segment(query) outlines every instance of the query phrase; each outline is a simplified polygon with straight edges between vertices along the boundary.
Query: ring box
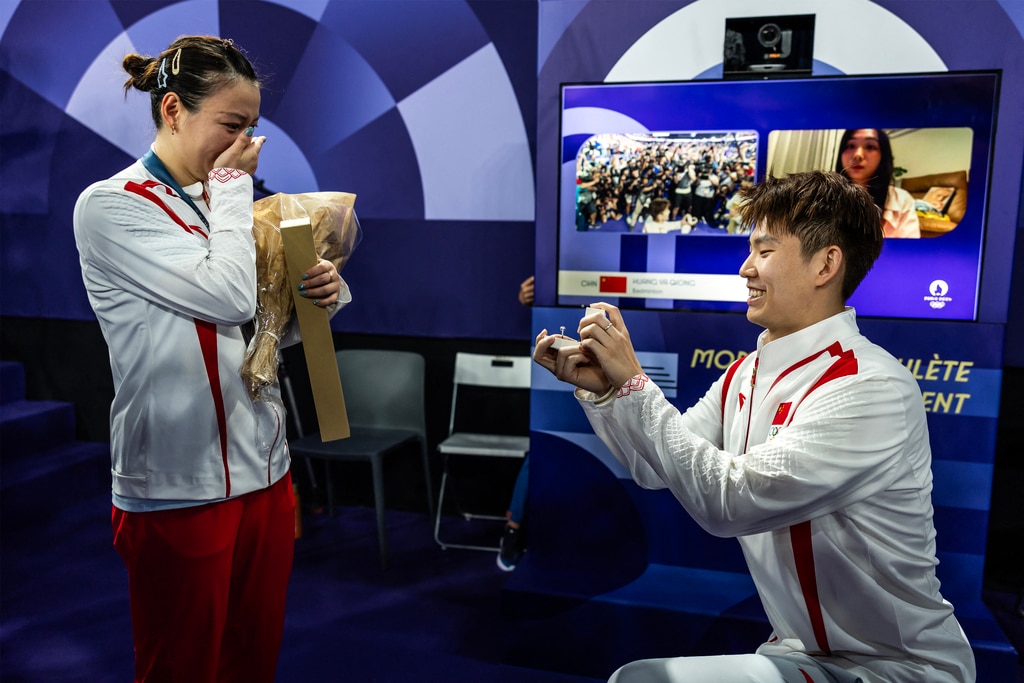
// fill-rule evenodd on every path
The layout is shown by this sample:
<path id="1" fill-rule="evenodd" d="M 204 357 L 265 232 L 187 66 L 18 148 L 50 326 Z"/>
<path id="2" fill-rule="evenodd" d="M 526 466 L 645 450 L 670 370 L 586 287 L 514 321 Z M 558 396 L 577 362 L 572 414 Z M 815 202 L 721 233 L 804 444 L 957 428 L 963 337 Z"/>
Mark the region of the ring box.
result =
<path id="1" fill-rule="evenodd" d="M 558 336 L 554 341 L 551 347 L 552 349 L 557 350 L 564 347 L 580 345 L 580 341 L 570 338 L 566 338 L 564 335 L 564 328 L 563 326 L 561 336 Z M 602 309 L 587 306 L 585 309 L 584 317 L 597 313 L 602 314 L 607 321 L 607 316 Z"/>

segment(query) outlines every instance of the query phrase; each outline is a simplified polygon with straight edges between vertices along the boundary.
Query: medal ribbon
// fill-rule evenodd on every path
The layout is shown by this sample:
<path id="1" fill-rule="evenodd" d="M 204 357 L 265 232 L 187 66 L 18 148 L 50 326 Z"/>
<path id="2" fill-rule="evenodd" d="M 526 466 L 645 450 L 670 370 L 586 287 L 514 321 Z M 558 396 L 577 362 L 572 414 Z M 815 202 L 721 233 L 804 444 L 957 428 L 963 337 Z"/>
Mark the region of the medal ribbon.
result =
<path id="1" fill-rule="evenodd" d="M 151 148 L 142 158 L 141 160 L 146 169 L 162 183 L 169 187 L 191 207 L 209 231 L 210 225 L 208 219 L 199 209 L 190 197 L 173 177 L 160 159 L 159 159 Z"/>

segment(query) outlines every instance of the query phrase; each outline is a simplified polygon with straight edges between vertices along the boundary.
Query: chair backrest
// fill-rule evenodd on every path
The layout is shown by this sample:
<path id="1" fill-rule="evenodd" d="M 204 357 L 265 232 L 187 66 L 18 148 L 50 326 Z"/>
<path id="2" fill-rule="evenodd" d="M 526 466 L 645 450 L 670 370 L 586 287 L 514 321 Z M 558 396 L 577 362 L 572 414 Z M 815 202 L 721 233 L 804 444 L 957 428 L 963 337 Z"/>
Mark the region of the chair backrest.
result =
<path id="1" fill-rule="evenodd" d="M 488 387 L 498 389 L 530 389 L 532 359 L 528 356 L 510 356 L 461 352 L 457 352 L 455 362 L 454 381 L 449 426 L 449 435 L 454 431 L 456 420 L 456 408 L 458 404 L 459 386 Z"/>
<path id="2" fill-rule="evenodd" d="M 424 393 L 425 360 L 419 353 L 402 351 L 345 349 L 336 353 L 349 422 L 353 427 L 398 428 L 416 430 L 425 436 L 426 426 Z"/>
<path id="3" fill-rule="evenodd" d="M 475 386 L 530 389 L 531 369 L 531 358 L 527 356 L 506 356 L 458 352 L 456 358 L 454 381 L 456 385 L 462 384 Z"/>

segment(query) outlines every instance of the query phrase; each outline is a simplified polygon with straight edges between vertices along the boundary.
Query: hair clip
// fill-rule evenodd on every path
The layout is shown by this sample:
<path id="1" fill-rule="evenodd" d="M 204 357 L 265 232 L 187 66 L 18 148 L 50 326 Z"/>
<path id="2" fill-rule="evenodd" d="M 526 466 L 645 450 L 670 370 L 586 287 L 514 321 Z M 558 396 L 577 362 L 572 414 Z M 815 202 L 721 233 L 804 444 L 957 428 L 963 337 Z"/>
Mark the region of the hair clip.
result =
<path id="1" fill-rule="evenodd" d="M 172 59 L 171 70 L 172 75 L 178 75 L 180 71 L 180 63 L 182 48 L 179 47 L 176 52 Z"/>
<path id="2" fill-rule="evenodd" d="M 161 61 L 157 78 L 157 84 L 158 88 L 165 88 L 167 83 L 168 76 L 165 67 L 166 58 L 163 58 Z"/>

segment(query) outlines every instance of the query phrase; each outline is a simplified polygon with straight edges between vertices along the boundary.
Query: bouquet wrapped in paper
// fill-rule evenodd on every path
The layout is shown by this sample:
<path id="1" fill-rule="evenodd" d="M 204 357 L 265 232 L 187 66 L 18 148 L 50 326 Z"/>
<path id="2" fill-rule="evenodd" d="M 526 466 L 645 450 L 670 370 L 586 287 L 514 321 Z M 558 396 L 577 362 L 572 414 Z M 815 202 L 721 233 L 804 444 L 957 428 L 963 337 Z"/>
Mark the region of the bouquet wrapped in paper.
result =
<path id="1" fill-rule="evenodd" d="M 350 193 L 334 192 L 314 192 L 298 194 L 278 193 L 255 202 L 253 231 L 256 247 L 257 304 L 254 335 L 249 345 L 241 372 L 251 397 L 259 401 L 262 390 L 276 381 L 279 361 L 278 354 L 280 340 L 292 317 L 294 304 L 288 279 L 280 227 L 281 221 L 309 217 L 312 228 L 314 243 L 318 256 L 331 261 L 340 273 L 361 238 L 361 231 L 353 209 L 356 196 Z"/>

